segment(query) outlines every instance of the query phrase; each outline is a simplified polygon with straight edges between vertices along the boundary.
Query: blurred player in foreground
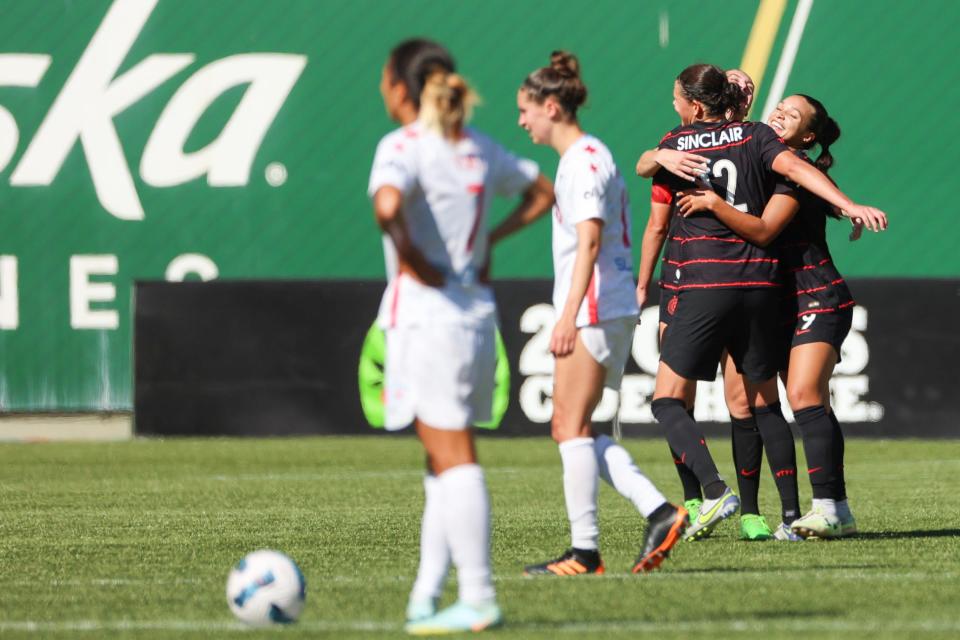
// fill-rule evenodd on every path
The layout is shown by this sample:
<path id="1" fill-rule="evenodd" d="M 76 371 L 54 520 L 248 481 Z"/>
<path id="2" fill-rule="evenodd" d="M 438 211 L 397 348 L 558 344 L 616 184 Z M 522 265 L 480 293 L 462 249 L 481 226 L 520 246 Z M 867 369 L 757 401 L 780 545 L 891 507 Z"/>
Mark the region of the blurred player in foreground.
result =
<path id="1" fill-rule="evenodd" d="M 417 635 L 484 630 L 503 621 L 496 601 L 490 566 L 490 506 L 483 472 L 478 463 L 470 424 L 490 418 L 494 386 L 496 310 L 493 294 L 486 281 L 489 254 L 486 214 L 492 195 L 524 197 L 501 227 L 514 230 L 548 210 L 553 201 L 552 188 L 533 162 L 516 158 L 487 136 L 465 126 L 477 96 L 456 72 L 454 61 L 444 47 L 426 40 L 408 40 L 393 48 L 383 70 L 381 89 L 387 113 L 402 127 L 386 135 L 378 145 L 369 184 L 376 219 L 384 234 L 384 248 L 389 280 L 377 317 L 386 334 L 385 387 L 386 428 L 399 430 L 413 423 L 428 457 L 419 569 L 407 609 L 407 632 Z M 435 611 L 452 560 L 457 569 L 459 598 L 451 608 Z"/>

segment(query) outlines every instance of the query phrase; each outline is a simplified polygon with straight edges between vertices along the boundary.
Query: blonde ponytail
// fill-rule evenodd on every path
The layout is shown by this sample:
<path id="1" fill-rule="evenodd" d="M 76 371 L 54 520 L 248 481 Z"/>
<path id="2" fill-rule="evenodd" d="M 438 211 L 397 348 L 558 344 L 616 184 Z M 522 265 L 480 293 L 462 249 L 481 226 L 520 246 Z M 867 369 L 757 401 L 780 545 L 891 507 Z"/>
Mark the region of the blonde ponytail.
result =
<path id="1" fill-rule="evenodd" d="M 432 73 L 427 77 L 420 99 L 419 119 L 427 127 L 446 137 L 451 137 L 457 134 L 471 116 L 473 108 L 479 103 L 479 98 L 463 77 L 457 74 L 440 70 Z"/>

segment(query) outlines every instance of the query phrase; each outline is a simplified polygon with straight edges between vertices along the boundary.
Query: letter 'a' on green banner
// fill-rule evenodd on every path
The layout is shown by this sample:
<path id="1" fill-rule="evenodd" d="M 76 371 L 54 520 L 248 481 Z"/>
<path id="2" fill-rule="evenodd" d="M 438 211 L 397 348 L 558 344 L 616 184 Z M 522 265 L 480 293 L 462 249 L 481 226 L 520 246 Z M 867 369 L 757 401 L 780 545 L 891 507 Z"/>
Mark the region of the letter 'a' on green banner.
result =
<path id="1" fill-rule="evenodd" d="M 385 371 L 384 367 L 386 351 L 385 336 L 384 332 L 375 321 L 367 333 L 361 351 L 358 370 L 359 393 L 362 409 L 367 420 L 372 427 L 383 428 L 385 423 L 385 409 L 383 399 Z M 496 337 L 497 365 L 495 375 L 495 385 L 491 421 L 477 423 L 473 426 L 486 429 L 494 429 L 498 428 L 509 404 L 510 370 L 505 345 L 498 329 Z"/>

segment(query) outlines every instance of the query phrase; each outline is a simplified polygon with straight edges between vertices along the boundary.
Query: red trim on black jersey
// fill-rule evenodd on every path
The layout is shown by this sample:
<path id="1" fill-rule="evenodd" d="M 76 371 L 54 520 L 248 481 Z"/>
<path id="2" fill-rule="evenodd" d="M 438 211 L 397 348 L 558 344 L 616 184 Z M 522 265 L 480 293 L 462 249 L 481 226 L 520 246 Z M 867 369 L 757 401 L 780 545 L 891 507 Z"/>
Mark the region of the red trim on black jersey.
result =
<path id="1" fill-rule="evenodd" d="M 756 258 L 734 259 L 711 259 L 706 258 L 702 259 L 694 259 L 681 262 L 670 260 L 663 260 L 667 263 L 678 267 L 682 267 L 691 264 L 713 263 L 728 264 L 764 263 L 777 264 L 779 259 L 773 258 Z"/>
<path id="2" fill-rule="evenodd" d="M 693 241 L 716 241 L 732 243 L 744 243 L 745 240 L 738 238 L 725 238 L 713 236 L 700 236 L 685 238 L 678 236 L 674 236 L 669 239 L 676 241 L 679 241 L 683 244 Z"/>
<path id="3" fill-rule="evenodd" d="M 716 283 L 694 284 L 688 284 L 676 286 L 672 286 L 664 285 L 665 288 L 680 290 L 694 289 L 715 288 L 729 287 L 730 288 L 757 287 L 781 287 L 780 283 L 765 281 L 757 281 L 753 282 L 726 282 Z"/>
<path id="4" fill-rule="evenodd" d="M 698 148 L 694 150 L 688 150 L 687 153 L 696 153 L 717 151 L 728 148 L 738 146 L 745 144 L 752 138 L 752 133 L 751 135 L 740 141 L 735 142 L 720 146 L 712 147 Z"/>
<path id="5" fill-rule="evenodd" d="M 790 269 L 789 272 L 793 273 L 815 269 L 823 266 L 831 262 L 829 258 L 825 258 L 816 264 L 812 264 L 804 265 L 800 267 Z"/>

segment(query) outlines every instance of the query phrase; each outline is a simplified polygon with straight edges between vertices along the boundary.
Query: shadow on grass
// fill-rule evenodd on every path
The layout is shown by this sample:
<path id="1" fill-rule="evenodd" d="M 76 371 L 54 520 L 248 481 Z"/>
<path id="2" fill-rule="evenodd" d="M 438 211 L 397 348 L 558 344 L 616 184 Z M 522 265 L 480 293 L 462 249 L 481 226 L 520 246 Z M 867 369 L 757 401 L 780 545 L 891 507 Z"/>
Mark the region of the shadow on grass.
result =
<path id="1" fill-rule="evenodd" d="M 770 569 L 766 568 L 750 567 L 718 567 L 696 568 L 679 568 L 671 567 L 669 573 L 686 574 L 734 573 L 769 573 Z M 874 564 L 853 564 L 823 565 L 814 565 L 806 564 L 802 566 L 792 567 L 776 567 L 775 572 L 808 572 L 812 570 L 839 570 L 862 569 L 875 569 L 878 567 Z"/>
<path id="2" fill-rule="evenodd" d="M 954 528 L 952 529 L 918 530 L 914 531 L 860 532 L 855 536 L 850 540 L 873 540 L 896 539 L 938 538 L 960 537 L 960 529 Z"/>

